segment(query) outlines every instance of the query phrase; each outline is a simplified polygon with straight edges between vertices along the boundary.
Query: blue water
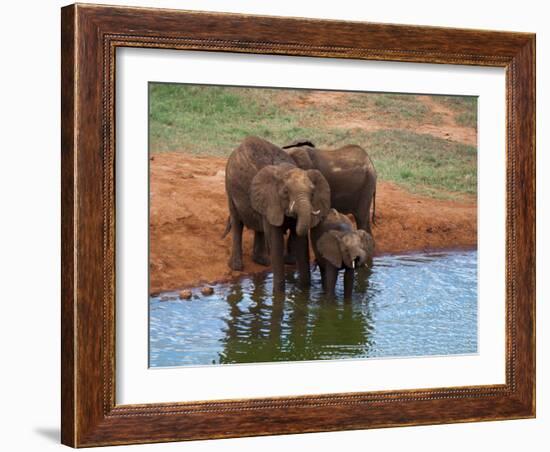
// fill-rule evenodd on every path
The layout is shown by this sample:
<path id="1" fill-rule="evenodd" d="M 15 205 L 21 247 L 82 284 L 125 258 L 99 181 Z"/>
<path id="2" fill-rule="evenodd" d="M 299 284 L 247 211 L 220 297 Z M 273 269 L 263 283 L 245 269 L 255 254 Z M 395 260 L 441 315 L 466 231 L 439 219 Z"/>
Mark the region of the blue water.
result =
<path id="1" fill-rule="evenodd" d="M 477 353 L 477 251 L 458 252 L 375 257 L 373 269 L 361 269 L 356 276 L 353 300 L 343 301 L 343 274 L 339 278 L 336 300 L 328 300 L 323 296 L 318 269 L 312 273 L 312 287 L 308 290 L 298 289 L 296 275 L 287 267 L 287 294 L 274 300 L 271 294 L 272 274 L 268 273 L 249 276 L 234 282 L 214 286 L 215 294 L 203 297 L 197 289 L 190 300 L 179 300 L 174 292 L 150 298 L 149 362 L 151 367 L 332 359 L 400 357 Z"/>

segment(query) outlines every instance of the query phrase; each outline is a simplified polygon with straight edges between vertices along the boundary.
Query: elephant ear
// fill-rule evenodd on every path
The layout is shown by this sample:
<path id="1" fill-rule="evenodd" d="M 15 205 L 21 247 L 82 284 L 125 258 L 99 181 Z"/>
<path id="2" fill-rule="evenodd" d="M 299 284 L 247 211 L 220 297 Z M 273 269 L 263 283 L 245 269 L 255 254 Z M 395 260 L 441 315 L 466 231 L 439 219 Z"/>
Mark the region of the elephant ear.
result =
<path id="1" fill-rule="evenodd" d="M 251 204 L 254 209 L 267 219 L 268 223 L 274 226 L 282 226 L 284 219 L 284 208 L 281 202 L 279 191 L 281 180 L 281 170 L 274 165 L 268 165 L 260 170 L 253 178 L 250 191 Z"/>
<path id="2" fill-rule="evenodd" d="M 306 146 L 301 148 L 292 149 L 289 151 L 287 151 L 290 156 L 294 161 L 298 167 L 305 170 L 314 169 L 314 165 L 310 155 L 309 149 Z"/>
<path id="3" fill-rule="evenodd" d="M 329 185 L 325 178 L 320 171 L 314 169 L 306 171 L 310 180 L 314 185 L 312 200 L 312 211 L 320 211 L 318 215 L 313 215 L 314 220 L 312 223 L 311 227 L 315 226 L 329 213 L 331 198 L 331 194 Z"/>
<path id="4" fill-rule="evenodd" d="M 312 141 L 305 139 L 298 139 L 282 147 L 282 149 L 286 149 L 302 147 L 303 146 L 315 147 L 314 143 Z"/>
<path id="5" fill-rule="evenodd" d="M 341 239 L 338 231 L 332 230 L 323 234 L 316 243 L 317 249 L 321 256 L 326 259 L 335 267 L 339 269 L 342 265 Z"/>
<path id="6" fill-rule="evenodd" d="M 372 235 L 367 232 L 363 230 L 357 230 L 356 232 L 359 236 L 361 240 L 362 246 L 362 247 L 365 251 L 366 252 L 369 259 L 372 259 L 374 252 L 374 248 L 375 244 Z"/>

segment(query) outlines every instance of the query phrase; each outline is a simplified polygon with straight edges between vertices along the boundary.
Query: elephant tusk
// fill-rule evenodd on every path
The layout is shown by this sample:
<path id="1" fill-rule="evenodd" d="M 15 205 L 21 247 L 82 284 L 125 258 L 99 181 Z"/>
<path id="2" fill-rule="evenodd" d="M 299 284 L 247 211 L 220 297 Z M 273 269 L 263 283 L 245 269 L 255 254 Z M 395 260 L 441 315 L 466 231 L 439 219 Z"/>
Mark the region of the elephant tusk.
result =
<path id="1" fill-rule="evenodd" d="M 289 212 L 292 213 L 294 205 L 295 205 L 295 201 L 291 201 L 293 202 L 291 203 L 289 208 Z"/>
<path id="2" fill-rule="evenodd" d="M 355 269 L 355 260 L 353 260 L 352 263 L 352 268 Z"/>
<path id="3" fill-rule="evenodd" d="M 312 214 L 315 215 L 319 215 L 321 211 L 319 210 L 315 210 L 317 211 L 312 211 Z"/>

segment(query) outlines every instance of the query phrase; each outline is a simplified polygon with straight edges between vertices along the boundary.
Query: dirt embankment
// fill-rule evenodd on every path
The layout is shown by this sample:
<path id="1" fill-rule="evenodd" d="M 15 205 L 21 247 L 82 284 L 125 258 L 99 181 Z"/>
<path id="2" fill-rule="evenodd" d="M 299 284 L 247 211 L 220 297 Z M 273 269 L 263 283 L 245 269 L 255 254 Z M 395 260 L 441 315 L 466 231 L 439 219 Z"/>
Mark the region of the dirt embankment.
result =
<path id="1" fill-rule="evenodd" d="M 231 247 L 231 236 L 221 239 L 225 227 L 228 214 L 224 183 L 225 158 L 198 157 L 180 153 L 154 154 L 150 163 L 150 292 L 157 292 L 195 286 L 202 283 L 226 280 L 241 274 L 230 270 L 227 265 Z M 475 247 L 477 240 L 477 209 L 475 199 L 460 201 L 439 200 L 412 194 L 389 182 L 379 182 L 377 187 L 376 210 L 376 224 L 373 228 L 377 254 L 434 249 Z M 251 261 L 252 232 L 244 231 L 244 265 L 246 274 L 266 269 Z"/>

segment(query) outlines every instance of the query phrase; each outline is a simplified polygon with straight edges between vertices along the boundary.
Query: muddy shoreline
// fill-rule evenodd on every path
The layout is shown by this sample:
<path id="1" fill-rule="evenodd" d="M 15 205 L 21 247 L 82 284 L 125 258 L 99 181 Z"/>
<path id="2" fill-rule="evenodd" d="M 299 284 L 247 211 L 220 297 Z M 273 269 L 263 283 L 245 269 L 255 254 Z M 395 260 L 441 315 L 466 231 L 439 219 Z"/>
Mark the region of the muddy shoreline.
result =
<path id="1" fill-rule="evenodd" d="M 225 158 L 202 157 L 181 153 L 156 153 L 150 161 L 150 194 L 149 253 L 150 293 L 173 291 L 221 282 L 226 282 L 242 276 L 269 271 L 269 267 L 263 267 L 251 261 L 252 233 L 246 230 L 243 239 L 244 272 L 233 272 L 227 267 L 231 245 L 231 237 L 221 238 L 227 219 L 227 203 L 224 184 Z M 390 182 L 378 181 L 376 206 L 376 223 L 373 227 L 373 233 L 376 243 L 376 255 L 475 249 L 477 245 L 477 205 L 475 197 L 465 197 L 459 201 L 434 199 L 413 194 Z"/>
<path id="2" fill-rule="evenodd" d="M 251 276 L 263 275 L 271 272 L 271 267 L 262 267 L 262 269 L 257 271 L 249 272 L 244 271 L 240 272 L 233 272 L 234 274 L 220 279 L 212 280 L 200 280 L 190 285 L 151 292 L 149 296 L 154 297 L 169 294 L 174 294 L 174 298 L 169 299 L 177 299 L 176 294 L 183 290 L 191 290 L 194 295 L 196 291 L 200 293 L 200 289 L 204 287 L 228 283 L 234 283 Z M 394 256 L 401 256 L 414 255 L 422 253 L 428 254 L 433 253 L 448 253 L 464 251 L 475 251 L 478 246 L 453 246 L 455 247 L 444 248 L 424 249 L 379 253 L 375 253 L 375 257 Z M 296 269 L 295 265 L 286 265 L 285 268 L 291 271 Z M 311 270 L 314 271 L 314 262 L 312 259 L 311 264 Z"/>

